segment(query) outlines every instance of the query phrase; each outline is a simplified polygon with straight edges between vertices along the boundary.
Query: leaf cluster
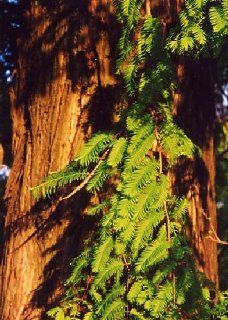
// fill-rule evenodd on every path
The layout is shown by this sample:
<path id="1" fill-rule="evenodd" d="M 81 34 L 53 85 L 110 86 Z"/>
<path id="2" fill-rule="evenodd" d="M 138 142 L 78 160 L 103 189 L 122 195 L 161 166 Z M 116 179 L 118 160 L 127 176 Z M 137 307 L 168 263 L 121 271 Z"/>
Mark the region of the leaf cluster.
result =
<path id="1" fill-rule="evenodd" d="M 214 57 L 218 55 L 228 34 L 228 1 L 226 0 L 217 1 L 207 0 L 187 0 L 184 7 L 179 16 L 179 24 L 173 31 L 167 44 L 167 47 L 173 52 L 192 54 L 198 56 L 203 53 L 209 56 Z"/>
<path id="2" fill-rule="evenodd" d="M 204 7 L 210 1 L 204 0 L 186 1 L 186 6 L 180 15 L 181 32 L 172 40 L 164 39 L 159 21 L 150 15 L 142 16 L 143 0 L 122 0 L 116 2 L 118 17 L 123 26 L 119 46 L 118 70 L 123 75 L 127 95 L 132 96 L 129 108 L 122 113 L 122 131 L 95 134 L 85 145 L 76 159 L 63 170 L 50 176 L 34 191 L 47 196 L 60 187 L 74 181 L 86 181 L 85 188 L 92 193 L 102 190 L 111 177 L 118 177 L 118 183 L 114 184 L 112 193 L 107 195 L 105 200 L 93 208 L 93 213 L 98 213 L 100 217 L 98 228 L 93 246 L 88 245 L 72 263 L 72 273 L 66 283 L 66 295 L 61 307 L 50 310 L 49 315 L 56 319 L 105 319 L 109 320 L 138 319 L 209 319 L 210 309 L 210 294 L 195 267 L 185 233 L 185 217 L 188 206 L 187 200 L 175 197 L 170 191 L 169 170 L 177 161 L 179 157 L 193 157 L 196 148 L 192 142 L 176 124 L 170 108 L 174 79 L 171 60 L 166 48 L 179 52 L 190 51 L 194 48 L 204 46 L 207 40 L 203 27 L 205 23 Z M 215 27 L 216 14 L 213 5 L 210 9 L 210 22 L 214 28 L 214 32 L 224 32 L 224 27 Z M 224 15 L 225 2 L 223 0 L 219 14 Z"/>

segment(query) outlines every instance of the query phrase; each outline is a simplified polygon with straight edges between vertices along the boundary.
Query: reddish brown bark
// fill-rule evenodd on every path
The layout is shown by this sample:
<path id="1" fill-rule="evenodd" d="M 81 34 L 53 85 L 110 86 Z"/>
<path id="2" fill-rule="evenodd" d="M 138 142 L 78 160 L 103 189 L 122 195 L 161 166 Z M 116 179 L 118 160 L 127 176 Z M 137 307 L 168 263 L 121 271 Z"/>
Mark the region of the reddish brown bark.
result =
<path id="1" fill-rule="evenodd" d="M 66 1 L 56 7 L 49 2 L 42 6 L 36 1 L 31 1 L 25 12 L 25 25 L 28 33 L 18 40 L 19 55 L 17 74 L 18 81 L 11 93 L 11 111 L 13 123 L 13 165 L 6 192 L 7 212 L 5 225 L 6 233 L 6 240 L 3 265 L 1 320 L 44 319 L 44 313 L 60 296 L 62 282 L 65 278 L 66 270 L 70 259 L 75 252 L 76 242 L 81 233 L 83 219 L 80 213 L 86 205 L 86 198 L 75 198 L 55 208 L 50 201 L 41 201 L 36 205 L 29 189 L 38 184 L 49 172 L 59 170 L 73 158 L 85 139 L 92 130 L 101 129 L 111 125 L 111 110 L 115 109 L 115 94 L 116 80 L 111 59 L 111 51 L 116 42 L 116 24 L 113 14 L 112 2 L 107 0 L 96 1 L 92 0 L 87 2 Z"/>
<path id="2" fill-rule="evenodd" d="M 195 254 L 196 262 L 200 271 L 204 272 L 207 278 L 215 284 L 215 288 L 218 289 L 218 277 L 217 246 L 216 242 L 210 239 L 215 237 L 217 229 L 217 221 L 215 191 L 215 173 L 214 140 L 215 105 L 214 96 L 215 70 L 214 61 L 207 59 L 201 58 L 197 60 L 179 57 L 175 63 L 179 90 L 174 95 L 174 111 L 177 121 L 194 143 L 200 147 L 202 151 L 202 158 L 196 157 L 191 161 L 182 160 L 172 173 L 172 184 L 174 192 L 180 195 L 187 195 L 190 202 L 188 235 Z M 178 15 L 184 4 L 184 0 L 166 1 L 156 0 L 158 1 L 150 1 L 153 15 L 157 16 L 163 25 L 163 29 L 165 34 L 177 23 Z"/>
<path id="3" fill-rule="evenodd" d="M 202 152 L 202 156 L 188 161 L 182 159 L 174 170 L 174 188 L 178 194 L 186 194 L 190 201 L 189 222 L 188 235 L 194 251 L 199 270 L 205 273 L 206 277 L 215 284 L 215 288 L 218 288 L 217 244 L 215 240 L 217 229 L 217 221 L 215 191 L 215 166 L 214 143 L 215 104 L 214 97 L 214 82 L 215 68 L 214 61 L 207 59 L 194 60 L 189 58 L 179 60 L 177 67 L 177 71 L 179 83 L 179 89 L 175 96 L 175 111 L 178 122 L 195 144 L 201 148 Z"/>
<path id="4" fill-rule="evenodd" d="M 7 204 L 6 231 L 6 242 L 3 265 L 4 273 L 2 292 L 1 320 L 45 319 L 44 313 L 61 295 L 61 286 L 66 274 L 66 267 L 76 248 L 76 243 L 86 227 L 80 214 L 87 203 L 87 198 L 74 198 L 56 208 L 50 201 L 41 201 L 36 206 L 30 192 L 30 187 L 36 185 L 51 171 L 59 170 L 74 157 L 86 137 L 93 130 L 109 128 L 110 124 L 110 117 L 115 106 L 116 92 L 119 92 L 113 72 L 114 48 L 116 43 L 115 22 L 111 0 L 91 0 L 89 1 L 66 1 L 56 7 L 47 0 L 42 7 L 37 1 L 31 1 L 31 5 L 25 11 L 27 34 L 19 40 L 19 58 L 17 72 L 18 82 L 11 95 L 13 127 L 13 147 L 14 161 L 6 192 Z M 217 256 L 216 245 L 206 237 L 212 226 L 216 231 L 216 216 L 214 190 L 213 122 L 214 114 L 212 64 L 208 61 L 195 62 L 186 60 L 178 62 L 180 92 L 175 95 L 175 103 L 177 118 L 180 124 L 193 139 L 203 150 L 203 157 L 189 162 L 184 161 L 176 169 L 174 183 L 177 193 L 187 193 L 191 203 L 189 235 L 200 267 L 209 279 L 217 283 Z M 152 11 L 160 17 L 165 29 L 172 24 L 183 1 L 152 1 Z M 209 70 L 210 78 L 206 75 Z"/>

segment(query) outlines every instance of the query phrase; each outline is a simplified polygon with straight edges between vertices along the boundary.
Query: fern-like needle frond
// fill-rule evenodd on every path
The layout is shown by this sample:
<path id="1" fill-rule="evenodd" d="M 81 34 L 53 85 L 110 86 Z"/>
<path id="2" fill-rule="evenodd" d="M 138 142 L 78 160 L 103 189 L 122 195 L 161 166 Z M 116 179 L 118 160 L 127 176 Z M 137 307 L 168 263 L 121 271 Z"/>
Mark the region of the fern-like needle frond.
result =
<path id="1" fill-rule="evenodd" d="M 166 241 L 155 240 L 143 250 L 136 264 L 136 271 L 141 272 L 145 272 L 149 270 L 149 268 L 150 268 L 162 262 L 166 259 L 168 258 L 168 249 L 169 249 L 171 245 L 170 243 Z"/>

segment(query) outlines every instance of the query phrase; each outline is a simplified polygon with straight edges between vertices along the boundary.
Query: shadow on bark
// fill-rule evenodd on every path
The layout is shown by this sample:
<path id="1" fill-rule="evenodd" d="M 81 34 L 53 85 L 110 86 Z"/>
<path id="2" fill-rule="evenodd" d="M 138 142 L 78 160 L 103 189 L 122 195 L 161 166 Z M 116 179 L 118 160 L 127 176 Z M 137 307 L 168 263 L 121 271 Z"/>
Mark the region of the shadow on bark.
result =
<path id="1" fill-rule="evenodd" d="M 31 210 L 31 211 L 22 217 L 17 219 L 6 228 L 6 240 L 20 232 L 24 232 L 29 228 L 35 225 L 35 231 L 18 246 L 14 248 L 14 251 L 20 250 L 20 248 L 33 239 L 41 244 L 47 239 L 48 235 L 52 233 L 53 229 L 59 227 L 67 221 L 67 226 L 62 234 L 54 244 L 45 248 L 42 253 L 43 259 L 51 253 L 52 257 L 49 262 L 45 265 L 43 272 L 44 280 L 36 289 L 33 293 L 32 299 L 23 313 L 29 317 L 31 308 L 38 308 L 43 310 L 41 320 L 46 319 L 46 311 L 55 306 L 59 303 L 62 297 L 62 293 L 61 289 L 71 270 L 70 265 L 71 260 L 79 253 L 84 244 L 84 240 L 93 233 L 96 223 L 96 218 L 87 216 L 82 214 L 89 202 L 89 197 L 86 192 L 82 192 L 66 202 L 58 205 L 58 195 L 53 196 L 51 199 L 38 201 Z M 69 191 L 69 188 L 64 188 L 64 192 Z"/>
<path id="2" fill-rule="evenodd" d="M 114 76 L 115 68 L 113 63 L 117 54 L 117 40 L 119 36 L 119 27 L 115 17 L 106 7 L 110 5 L 104 1 L 38 1 L 39 5 L 32 14 L 28 1 L 21 1 L 25 17 L 22 29 L 23 36 L 18 41 L 19 53 L 19 71 L 13 84 L 15 95 L 15 102 L 14 106 L 23 116 L 27 132 L 23 141 L 23 160 L 21 166 L 23 172 L 27 160 L 26 156 L 27 134 L 32 132 L 31 118 L 32 108 L 37 108 L 34 104 L 34 98 L 37 94 L 41 97 L 48 96 L 51 84 L 63 74 L 71 83 L 68 94 L 79 90 L 82 96 L 94 83 L 96 88 L 91 95 L 86 106 L 88 114 L 88 122 L 93 132 L 109 129 L 114 125 L 117 109 L 120 104 L 120 87 L 116 80 L 109 83 L 104 79 L 104 62 L 100 60 L 98 48 L 105 34 L 109 45 L 112 58 L 107 74 Z M 86 217 L 83 213 L 89 201 L 89 196 L 84 192 L 58 205 L 58 193 L 47 200 L 42 200 L 35 204 L 29 212 L 23 213 L 19 211 L 20 203 L 20 196 L 13 199 L 12 194 L 8 201 L 13 203 L 5 231 L 6 235 L 6 245 L 15 235 L 22 234 L 21 238 L 22 242 L 15 246 L 12 254 L 30 241 L 35 241 L 42 246 L 42 253 L 44 260 L 47 255 L 52 257 L 45 265 L 42 272 L 43 281 L 34 291 L 32 297 L 22 315 L 31 320 L 30 313 L 32 309 L 43 309 L 41 319 L 45 319 L 45 314 L 48 309 L 58 304 L 62 296 L 61 288 L 70 271 L 69 263 L 83 245 L 83 239 L 89 234 L 93 233 L 96 225 L 96 218 Z M 49 246 L 45 243 L 47 236 L 59 227 L 63 232 L 59 236 L 56 242 Z M 19 184 L 25 183 L 22 176 L 14 172 Z M 66 187 L 60 191 L 67 194 L 72 187 Z M 35 230 L 26 238 L 27 230 Z M 82 128 L 85 132 L 88 128 L 87 122 Z M 92 6 L 97 7 L 94 12 Z M 62 224 L 67 224 L 63 229 Z M 110 59 L 110 55 L 104 58 Z M 49 157 L 48 153 L 45 157 Z"/>
<path id="3" fill-rule="evenodd" d="M 191 198 L 195 198 L 200 199 L 201 204 L 199 202 L 195 204 L 196 214 L 197 215 L 196 220 L 200 217 L 203 221 L 197 221 L 199 229 L 203 227 L 204 233 L 200 232 L 197 236 L 200 236 L 200 240 L 195 241 L 196 231 L 191 218 L 188 216 L 188 234 L 191 241 L 192 247 L 196 261 L 198 261 L 201 266 L 204 266 L 204 256 L 200 255 L 199 248 L 195 247 L 196 243 L 198 245 L 208 233 L 209 229 L 209 225 L 208 221 L 205 216 L 201 216 L 201 210 L 208 213 L 208 196 L 211 197 L 213 196 L 208 194 L 207 186 L 209 181 L 209 174 L 204 162 L 201 158 L 197 157 L 193 160 L 182 157 L 179 159 L 178 163 L 172 170 L 172 174 L 175 178 L 174 179 L 173 188 L 174 194 L 180 197 L 189 197 L 189 191 L 191 194 Z"/>
<path id="4" fill-rule="evenodd" d="M 54 1 L 50 5 L 45 1 L 38 1 L 42 5 L 39 9 L 38 17 L 32 17 L 31 21 L 26 17 L 23 28 L 23 32 L 27 35 L 19 45 L 27 64 L 26 74 L 23 80 L 23 86 L 20 90 L 20 95 L 18 99 L 18 105 L 22 102 L 29 101 L 34 94 L 41 94 L 45 95 L 49 84 L 61 75 L 62 70 L 59 68 L 57 60 L 61 52 L 67 61 L 66 65 L 68 78 L 72 83 L 72 87 L 75 88 L 79 85 L 86 88 L 92 75 L 99 72 L 100 63 L 97 51 L 97 44 L 101 40 L 104 31 L 108 36 L 108 41 L 113 61 L 117 55 L 117 43 L 119 36 L 119 26 L 115 16 L 109 12 L 106 6 L 100 1 L 99 6 L 96 2 L 88 1 Z M 88 9 L 89 5 L 97 7 L 94 14 Z M 113 63 L 109 72 L 111 75 L 115 72 Z M 36 29 L 36 33 L 31 32 Z"/>
<path id="5" fill-rule="evenodd" d="M 199 270 L 204 272 L 206 276 L 210 281 L 214 282 L 216 287 L 218 283 L 217 274 L 217 244 L 208 238 L 208 237 L 214 229 L 215 233 L 217 229 L 216 214 L 215 187 L 215 177 L 214 140 L 215 109 L 214 92 L 214 86 L 216 74 L 215 67 L 215 60 L 207 58 L 196 59 L 189 57 L 179 57 L 176 66 L 178 81 L 178 88 L 174 101 L 174 111 L 178 125 L 179 125 L 200 150 L 201 156 L 195 155 L 193 159 L 187 159 L 181 158 L 177 166 L 172 170 L 173 182 L 173 187 L 176 194 L 180 196 L 186 196 L 190 201 L 190 207 L 188 221 L 188 234 L 194 253 L 196 262 Z"/>

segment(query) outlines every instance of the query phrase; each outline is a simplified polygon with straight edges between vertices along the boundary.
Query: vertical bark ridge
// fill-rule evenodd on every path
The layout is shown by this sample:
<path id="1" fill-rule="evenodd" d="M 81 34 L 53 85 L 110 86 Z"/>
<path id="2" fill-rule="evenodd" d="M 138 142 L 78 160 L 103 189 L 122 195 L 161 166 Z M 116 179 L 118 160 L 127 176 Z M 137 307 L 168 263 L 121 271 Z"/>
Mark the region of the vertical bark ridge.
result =
<path id="1" fill-rule="evenodd" d="M 213 232 L 217 232 L 217 221 L 215 191 L 215 166 L 214 143 L 215 106 L 214 95 L 214 85 L 215 65 L 213 60 L 202 58 L 197 61 L 188 58 L 178 61 L 177 67 L 177 71 L 179 83 L 179 91 L 175 96 L 175 114 L 178 122 L 195 144 L 201 148 L 202 153 L 201 157 L 196 157 L 192 160 L 187 161 L 183 158 L 174 170 L 174 189 L 179 195 L 186 194 L 190 201 L 189 222 L 188 234 L 191 244 L 194 250 L 198 267 L 200 271 L 204 272 L 207 278 L 215 284 L 215 289 L 218 289 L 218 275 L 217 252 L 217 246 L 216 242 L 212 241 L 209 236 L 213 236 Z"/>
<path id="2" fill-rule="evenodd" d="M 194 251 L 196 263 L 200 271 L 204 272 L 207 278 L 214 283 L 216 291 L 218 288 L 218 274 L 217 251 L 217 244 L 209 239 L 212 232 L 217 230 L 217 221 L 215 191 L 215 171 L 214 140 L 215 106 L 214 96 L 215 70 L 214 61 L 202 57 L 199 60 L 187 58 L 179 57 L 175 61 L 178 89 L 174 94 L 173 112 L 179 125 L 193 141 L 197 145 L 202 149 L 202 158 L 196 157 L 191 161 L 185 159 L 181 159 L 178 165 L 170 174 L 173 192 L 181 196 L 186 195 L 190 202 L 188 235 L 192 247 Z M 153 15 L 157 16 L 163 25 L 164 34 L 168 34 L 168 32 L 177 21 L 179 13 L 183 7 L 185 0 L 179 0 L 174 1 L 166 0 L 164 1 L 158 0 L 156 1 L 151 1 L 151 8 Z"/>
<path id="3" fill-rule="evenodd" d="M 29 189 L 38 184 L 48 173 L 62 168 L 74 158 L 84 141 L 96 127 L 96 121 L 110 123 L 113 119 L 103 118 L 111 113 L 98 111 L 106 108 L 104 96 L 109 100 L 110 91 L 115 89 L 117 83 L 111 58 L 111 50 L 116 42 L 116 34 L 113 28 L 117 27 L 113 14 L 112 1 L 103 0 L 97 1 L 92 0 L 79 4 L 67 0 L 54 8 L 31 1 L 25 12 L 25 20 L 29 33 L 19 41 L 18 82 L 15 88 L 16 98 L 12 105 L 13 133 L 13 148 L 14 160 L 11 174 L 8 181 L 6 195 L 7 204 L 5 252 L 1 314 L 1 320 L 44 319 L 44 311 L 61 296 L 61 284 L 64 279 L 69 260 L 76 250 L 75 243 L 84 229 L 89 228 L 81 222 L 85 219 L 79 214 L 87 204 L 87 196 L 76 197 L 67 203 L 62 204 L 54 210 L 50 200 L 35 204 Z M 114 104 L 119 99 L 111 97 L 112 109 L 115 110 Z M 93 107 L 97 109 L 97 115 L 94 114 Z"/>

